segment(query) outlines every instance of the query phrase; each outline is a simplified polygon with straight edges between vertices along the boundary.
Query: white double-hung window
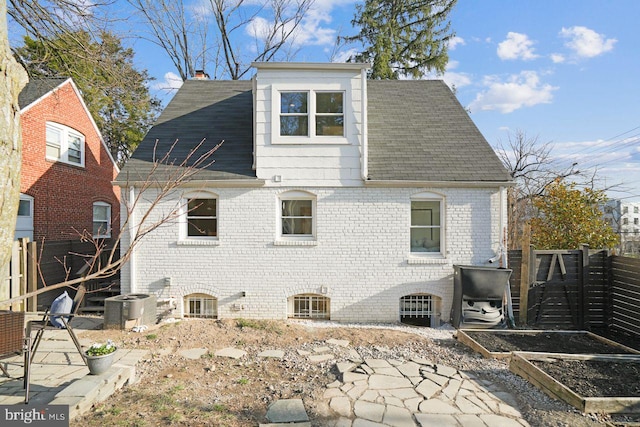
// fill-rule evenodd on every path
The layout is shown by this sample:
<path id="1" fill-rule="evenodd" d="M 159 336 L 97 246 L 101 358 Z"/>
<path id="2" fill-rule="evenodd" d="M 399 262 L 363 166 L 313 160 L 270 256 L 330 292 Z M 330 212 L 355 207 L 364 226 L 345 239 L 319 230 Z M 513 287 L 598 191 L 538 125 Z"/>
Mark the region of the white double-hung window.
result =
<path id="1" fill-rule="evenodd" d="M 189 238 L 216 238 L 218 234 L 217 223 L 217 198 L 190 198 L 187 202 L 187 212 L 186 216 L 187 222 L 186 226 L 187 230 L 186 236 Z"/>
<path id="2" fill-rule="evenodd" d="M 412 254 L 423 255 L 441 255 L 445 253 L 444 246 L 444 219 L 443 198 L 438 195 L 430 193 L 422 193 L 411 198 L 410 248 Z"/>
<path id="3" fill-rule="evenodd" d="M 318 138 L 316 142 L 326 142 L 329 137 L 345 138 L 345 91 L 321 90 L 314 91 L 279 91 L 279 118 L 278 123 L 280 142 L 301 142 L 297 137 Z M 311 138 L 305 142 L 313 142 Z"/>
<path id="4" fill-rule="evenodd" d="M 69 127 L 53 122 L 47 122 L 46 127 L 46 158 L 49 160 L 57 161 L 79 166 L 84 166 L 85 143 L 85 139 L 83 135 L 77 131 Z"/>
<path id="5" fill-rule="evenodd" d="M 280 224 L 278 237 L 280 240 L 299 241 L 315 241 L 315 221 L 316 199 L 313 194 L 301 191 L 289 191 L 281 195 L 278 200 L 279 204 L 279 218 Z"/>
<path id="6" fill-rule="evenodd" d="M 111 205 L 107 203 L 103 202 L 94 202 L 93 205 L 93 237 L 98 238 L 111 238 Z"/>

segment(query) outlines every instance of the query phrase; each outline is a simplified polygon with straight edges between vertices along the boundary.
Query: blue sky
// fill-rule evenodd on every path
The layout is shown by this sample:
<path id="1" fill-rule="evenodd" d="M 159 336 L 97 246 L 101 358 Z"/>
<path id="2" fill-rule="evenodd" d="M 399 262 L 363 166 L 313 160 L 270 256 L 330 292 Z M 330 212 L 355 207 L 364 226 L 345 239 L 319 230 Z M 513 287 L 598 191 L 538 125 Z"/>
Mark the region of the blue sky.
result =
<path id="1" fill-rule="evenodd" d="M 596 171 L 600 188 L 618 185 L 608 196 L 640 201 L 640 85 L 637 78 L 640 67 L 640 31 L 636 20 L 640 17 L 640 2 L 633 0 L 600 1 L 584 0 L 459 0 L 450 18 L 456 37 L 450 48 L 450 62 L 446 73 L 441 77 L 451 86 L 455 86 L 458 99 L 471 112 L 471 117 L 491 145 L 496 146 L 521 130 L 526 136 L 552 145 L 551 157 L 557 161 L 560 167 L 578 163 L 578 168 L 584 171 Z M 312 13 L 303 23 L 298 37 L 300 50 L 294 60 L 301 61 L 330 61 L 333 52 L 335 36 L 354 34 L 350 22 L 354 15 L 356 2 L 349 0 L 317 0 Z M 154 62 L 142 63 L 161 83 L 172 70 L 170 66 L 163 68 L 156 52 Z M 334 55 L 334 60 L 347 55 L 348 46 Z"/>
<path id="2" fill-rule="evenodd" d="M 458 98 L 489 143 L 495 147 L 519 130 L 527 136 L 552 145 L 551 155 L 561 167 L 577 163 L 580 170 L 597 172 L 599 188 L 618 185 L 608 196 L 640 202 L 640 82 L 640 32 L 637 21 L 640 16 L 640 0 L 459 0 L 450 17 L 456 37 L 450 46 L 448 70 L 441 78 L 454 88 Z M 357 2 L 353 0 L 315 0 L 314 6 L 303 21 L 296 35 L 296 61 L 324 62 L 346 58 L 352 45 L 336 51 L 334 44 L 337 35 L 353 35 L 356 31 L 350 26 Z M 179 86 L 180 82 L 170 61 L 158 47 L 139 38 L 144 35 L 143 27 L 131 17 L 127 22 L 128 38 L 136 52 L 137 65 L 148 70 L 155 80 L 152 90 L 166 102 L 173 96 L 165 88 Z M 209 0 L 184 0 L 196 11 L 203 11 L 198 5 L 207 4 Z M 129 14 L 124 1 L 118 1 L 119 14 Z M 249 5 L 259 4 L 262 0 L 244 0 Z"/>

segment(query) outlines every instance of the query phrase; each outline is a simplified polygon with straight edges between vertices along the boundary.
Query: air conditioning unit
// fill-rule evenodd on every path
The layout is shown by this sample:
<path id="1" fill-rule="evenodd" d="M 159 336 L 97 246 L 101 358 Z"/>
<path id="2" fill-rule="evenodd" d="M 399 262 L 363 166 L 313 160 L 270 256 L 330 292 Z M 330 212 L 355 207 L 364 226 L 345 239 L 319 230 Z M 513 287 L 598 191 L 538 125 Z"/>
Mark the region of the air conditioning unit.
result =
<path id="1" fill-rule="evenodd" d="M 104 323 L 103 329 L 128 329 L 138 325 L 154 325 L 157 319 L 156 310 L 157 307 L 155 295 L 139 294 L 126 294 L 105 299 Z"/>

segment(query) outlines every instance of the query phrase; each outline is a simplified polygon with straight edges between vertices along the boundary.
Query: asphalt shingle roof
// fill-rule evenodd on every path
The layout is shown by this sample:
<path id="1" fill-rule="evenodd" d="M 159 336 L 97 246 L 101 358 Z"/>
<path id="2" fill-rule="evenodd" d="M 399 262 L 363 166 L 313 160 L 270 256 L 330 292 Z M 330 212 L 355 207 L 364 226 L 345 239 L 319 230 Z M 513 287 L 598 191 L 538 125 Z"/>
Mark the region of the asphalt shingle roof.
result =
<path id="1" fill-rule="evenodd" d="M 41 97 L 54 89 L 67 80 L 69 79 L 65 77 L 66 78 L 52 78 L 34 79 L 29 81 L 22 90 L 19 95 L 18 101 L 20 109 L 23 109 Z"/>
<path id="2" fill-rule="evenodd" d="M 256 179 L 255 173 L 252 169 L 253 157 L 253 102 L 251 81 L 187 80 L 180 88 L 118 175 L 117 182 L 144 181 L 154 166 L 153 159 L 162 157 L 169 151 L 171 146 L 177 141 L 169 156 L 178 164 L 189 155 L 193 148 L 204 139 L 204 143 L 191 158 L 195 159 L 222 141 L 223 145 L 211 156 L 215 162 L 197 174 L 194 179 L 201 180 Z M 161 180 L 163 172 L 170 173 L 173 168 L 167 166 L 154 176 Z"/>
<path id="3" fill-rule="evenodd" d="M 370 180 L 415 181 L 508 182 L 511 178 L 497 156 L 448 87 L 441 81 L 375 81 L 368 81 L 368 146 L 369 154 L 368 171 Z M 203 138 L 207 140 L 199 153 L 224 140 L 224 144 L 214 154 L 215 163 L 196 175 L 196 180 L 256 180 L 256 174 L 252 169 L 253 157 L 253 101 L 251 81 L 188 80 L 184 83 L 121 171 L 117 181 L 121 182 L 145 180 L 153 166 L 153 158 L 159 158 L 177 140 L 171 156 L 181 161 Z"/>
<path id="4" fill-rule="evenodd" d="M 376 80 L 367 82 L 368 112 L 369 180 L 428 181 L 507 181 L 511 178 L 495 153 L 446 84 L 439 80 L 404 81 L 396 80 Z"/>

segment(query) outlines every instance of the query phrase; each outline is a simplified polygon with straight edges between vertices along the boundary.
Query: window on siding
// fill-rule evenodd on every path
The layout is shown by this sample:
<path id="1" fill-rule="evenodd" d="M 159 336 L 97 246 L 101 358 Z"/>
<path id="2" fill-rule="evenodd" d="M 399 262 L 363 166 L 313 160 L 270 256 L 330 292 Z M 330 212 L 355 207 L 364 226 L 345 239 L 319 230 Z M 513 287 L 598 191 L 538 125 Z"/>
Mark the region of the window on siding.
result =
<path id="1" fill-rule="evenodd" d="M 344 128 L 344 121 L 345 97 L 344 92 L 312 91 L 281 91 L 280 96 L 280 136 L 301 136 L 310 137 L 336 136 L 343 137 L 345 133 Z"/>
<path id="2" fill-rule="evenodd" d="M 411 252 L 418 254 L 422 253 L 427 254 L 443 254 L 443 231 L 441 223 L 442 217 L 442 200 L 428 200 L 417 198 L 411 201 L 411 213 L 410 242 Z"/>
<path id="3" fill-rule="evenodd" d="M 344 136 L 344 113 L 343 92 L 316 92 L 316 135 L 321 136 Z"/>
<path id="4" fill-rule="evenodd" d="M 84 151 L 85 143 L 84 136 L 80 133 L 66 126 L 56 123 L 48 122 L 46 125 L 46 158 L 50 160 L 58 161 L 80 166 L 84 166 Z"/>
<path id="5" fill-rule="evenodd" d="M 217 318 L 217 299 L 207 294 L 189 294 L 184 299 L 184 312 L 185 317 L 196 318 L 208 318 L 213 319 Z"/>
<path id="6" fill-rule="evenodd" d="M 204 237 L 206 238 L 217 237 L 217 198 L 193 198 L 187 200 L 187 235 L 189 238 L 196 237 Z"/>
<path id="7" fill-rule="evenodd" d="M 108 203 L 100 202 L 95 202 L 93 205 L 93 237 L 100 238 L 107 238 L 111 237 L 111 207 Z"/>
<path id="8" fill-rule="evenodd" d="M 282 92 L 280 106 L 280 135 L 285 136 L 309 136 L 308 97 L 308 92 Z"/>
<path id="9" fill-rule="evenodd" d="M 290 298 L 289 303 L 289 318 L 296 318 L 321 319 L 330 319 L 330 298 L 321 295 L 311 294 L 299 294 Z"/>

